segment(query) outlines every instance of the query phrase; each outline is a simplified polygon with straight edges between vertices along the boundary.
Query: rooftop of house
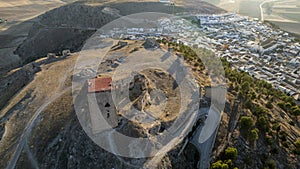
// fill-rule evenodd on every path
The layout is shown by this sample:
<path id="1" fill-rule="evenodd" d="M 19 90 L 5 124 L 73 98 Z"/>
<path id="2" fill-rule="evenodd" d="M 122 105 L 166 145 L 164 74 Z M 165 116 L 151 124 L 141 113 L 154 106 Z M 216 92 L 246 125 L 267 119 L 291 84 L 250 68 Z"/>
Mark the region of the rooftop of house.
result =
<path id="1" fill-rule="evenodd" d="M 88 82 L 88 92 L 91 93 L 101 92 L 110 91 L 111 89 L 112 82 L 112 78 L 110 77 L 97 77 L 99 78 L 89 79 Z"/>

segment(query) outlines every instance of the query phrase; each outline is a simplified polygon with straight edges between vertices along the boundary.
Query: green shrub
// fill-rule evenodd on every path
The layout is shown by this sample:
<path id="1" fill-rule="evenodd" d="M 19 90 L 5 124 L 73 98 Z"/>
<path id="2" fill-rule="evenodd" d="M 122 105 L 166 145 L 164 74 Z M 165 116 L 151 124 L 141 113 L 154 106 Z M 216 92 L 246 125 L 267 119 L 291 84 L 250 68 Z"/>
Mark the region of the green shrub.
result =
<path id="1" fill-rule="evenodd" d="M 244 105 L 246 107 L 244 108 L 250 109 L 252 107 L 252 103 L 251 100 L 247 99 Z"/>
<path id="2" fill-rule="evenodd" d="M 296 148 L 300 149 L 300 139 L 296 140 L 298 141 L 294 141 L 296 142 L 294 143 Z"/>
<path id="3" fill-rule="evenodd" d="M 295 153 L 293 154 L 300 155 L 300 139 L 299 139 L 294 142 L 295 148 L 293 151 Z"/>
<path id="4" fill-rule="evenodd" d="M 197 62 L 195 62 L 194 65 L 196 67 L 200 66 L 201 65 Z"/>
<path id="5" fill-rule="evenodd" d="M 265 143 L 268 145 L 273 145 L 274 143 L 274 141 L 272 137 L 268 137 L 265 139 Z"/>
<path id="6" fill-rule="evenodd" d="M 228 164 L 224 163 L 220 160 L 212 164 L 211 169 L 229 169 L 229 168 Z"/>
<path id="7" fill-rule="evenodd" d="M 282 109 L 286 111 L 286 106 L 284 102 L 280 102 L 276 104 Z"/>
<path id="8" fill-rule="evenodd" d="M 258 140 L 258 134 L 259 130 L 257 128 L 252 130 L 251 130 L 249 134 L 249 140 L 252 142 L 256 142 L 254 141 Z"/>
<path id="9" fill-rule="evenodd" d="M 269 160 L 267 163 L 268 168 L 272 169 L 276 169 L 277 168 L 276 163 L 274 160 Z"/>
<path id="10" fill-rule="evenodd" d="M 273 130 L 277 132 L 278 132 L 282 129 L 281 128 L 280 124 L 276 122 L 277 123 L 273 124 L 272 129 Z"/>
<path id="11" fill-rule="evenodd" d="M 273 107 L 272 103 L 271 102 L 270 100 L 266 105 L 267 108 L 272 109 Z"/>
<path id="12" fill-rule="evenodd" d="M 297 105 L 297 108 L 293 108 L 292 110 L 292 114 L 296 116 L 299 116 L 300 114 L 300 109 Z"/>
<path id="13" fill-rule="evenodd" d="M 252 100 L 256 99 L 257 96 L 255 92 L 252 92 L 251 98 Z"/>
<path id="14" fill-rule="evenodd" d="M 228 159 L 235 159 L 237 157 L 238 153 L 237 149 L 233 147 L 228 147 L 225 151 L 225 158 Z"/>
<path id="15" fill-rule="evenodd" d="M 259 117 L 257 121 L 257 124 L 260 129 L 266 131 L 270 130 L 269 129 L 269 123 L 266 118 L 266 117 L 262 115 L 260 116 Z"/>
<path id="16" fill-rule="evenodd" d="M 247 82 L 243 82 L 241 86 L 242 91 L 246 93 L 248 93 L 249 89 L 250 91 L 250 86 L 249 82 L 245 81 Z"/>
<path id="17" fill-rule="evenodd" d="M 287 141 L 287 133 L 284 131 L 280 131 L 279 134 L 279 138 L 283 141 Z"/>
<path id="18" fill-rule="evenodd" d="M 258 116 L 262 115 L 267 114 L 267 110 L 266 110 L 260 106 L 258 105 L 256 105 L 255 110 L 254 108 L 253 114 L 258 117 Z"/>
<path id="19" fill-rule="evenodd" d="M 242 116 L 241 119 L 240 123 L 241 121 L 241 127 L 244 129 L 248 130 L 254 125 L 254 121 L 251 117 L 247 116 Z"/>
<path id="20" fill-rule="evenodd" d="M 211 169 L 222 169 L 222 164 L 224 163 L 220 160 L 212 164 Z"/>
<path id="21" fill-rule="evenodd" d="M 289 148 L 289 144 L 286 142 L 284 142 L 282 143 L 285 148 Z"/>

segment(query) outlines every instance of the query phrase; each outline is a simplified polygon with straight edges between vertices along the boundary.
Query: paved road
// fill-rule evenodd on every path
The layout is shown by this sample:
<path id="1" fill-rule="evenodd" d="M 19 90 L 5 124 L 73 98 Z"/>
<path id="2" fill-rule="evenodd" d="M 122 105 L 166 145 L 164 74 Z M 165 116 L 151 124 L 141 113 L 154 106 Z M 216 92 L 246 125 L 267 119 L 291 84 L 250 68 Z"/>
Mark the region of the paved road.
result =
<path id="1" fill-rule="evenodd" d="M 204 125 L 200 125 L 196 130 L 195 134 L 193 135 L 191 139 L 191 143 L 196 147 L 200 155 L 200 160 L 198 164 L 198 168 L 201 169 L 205 169 L 209 168 L 210 158 L 211 153 L 215 140 L 219 125 L 221 118 L 221 113 L 218 109 L 213 106 L 210 107 L 207 118 L 204 123 Z M 205 107 L 202 111 L 208 111 Z"/>
<path id="2" fill-rule="evenodd" d="M 26 138 L 25 148 L 28 158 L 31 163 L 33 167 L 33 168 L 38 169 L 39 169 L 39 166 L 37 161 L 31 151 L 28 144 L 28 140 Z"/>

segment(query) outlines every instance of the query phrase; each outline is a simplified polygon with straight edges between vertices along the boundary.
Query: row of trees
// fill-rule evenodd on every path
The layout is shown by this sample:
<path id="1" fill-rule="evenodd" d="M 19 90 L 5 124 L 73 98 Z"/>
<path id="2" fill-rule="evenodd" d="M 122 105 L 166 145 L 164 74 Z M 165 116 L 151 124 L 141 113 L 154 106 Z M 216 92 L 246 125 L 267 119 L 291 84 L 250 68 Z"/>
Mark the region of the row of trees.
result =
<path id="1" fill-rule="evenodd" d="M 175 42 L 169 41 L 165 39 L 162 39 L 157 41 L 166 45 L 170 48 L 173 48 L 175 52 L 177 52 L 187 61 L 191 63 L 194 63 L 194 66 L 199 67 L 200 70 L 206 70 L 213 75 L 216 76 L 222 75 L 223 74 L 220 74 L 224 72 L 222 64 L 215 55 L 214 52 L 205 48 L 199 48 L 195 46 L 194 47 L 190 47 L 183 44 L 179 44 Z"/>
<path id="2" fill-rule="evenodd" d="M 299 116 L 300 114 L 300 107 L 294 104 L 296 103 L 293 102 L 289 102 L 281 101 L 277 103 L 278 106 L 285 111 L 295 116 Z"/>

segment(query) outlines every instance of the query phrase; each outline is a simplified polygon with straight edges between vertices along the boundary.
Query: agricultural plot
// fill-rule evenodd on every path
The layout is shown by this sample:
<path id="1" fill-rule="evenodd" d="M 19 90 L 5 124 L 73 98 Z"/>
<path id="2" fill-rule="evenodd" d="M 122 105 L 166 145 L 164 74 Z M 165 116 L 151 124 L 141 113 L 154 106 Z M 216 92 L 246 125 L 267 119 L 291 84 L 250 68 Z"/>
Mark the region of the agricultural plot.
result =
<path id="1" fill-rule="evenodd" d="M 268 3 L 263 6 L 264 8 L 264 14 L 265 20 L 271 21 L 272 22 L 281 28 L 287 31 L 292 32 L 298 34 L 300 34 L 299 25 L 300 27 L 300 1 L 298 0 L 286 0 L 282 1 L 277 1 Z"/>

